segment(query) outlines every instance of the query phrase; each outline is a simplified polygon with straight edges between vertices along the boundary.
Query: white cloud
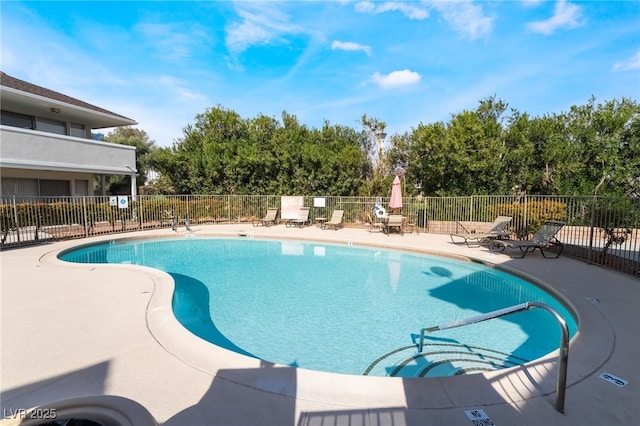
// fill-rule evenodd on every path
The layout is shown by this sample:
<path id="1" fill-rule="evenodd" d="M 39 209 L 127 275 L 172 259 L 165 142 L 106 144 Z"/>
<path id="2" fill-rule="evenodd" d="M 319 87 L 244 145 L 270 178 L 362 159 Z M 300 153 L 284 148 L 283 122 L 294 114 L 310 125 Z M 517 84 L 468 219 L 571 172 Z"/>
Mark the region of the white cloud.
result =
<path id="1" fill-rule="evenodd" d="M 630 58 L 626 60 L 617 62 L 614 64 L 613 69 L 615 71 L 623 71 L 640 70 L 640 50 Z"/>
<path id="2" fill-rule="evenodd" d="M 522 2 L 523 6 L 528 7 L 535 7 L 541 4 L 547 0 L 522 0 Z"/>
<path id="3" fill-rule="evenodd" d="M 473 40 L 488 34 L 493 30 L 493 26 L 494 18 L 485 16 L 482 7 L 466 1 L 437 1 L 432 3 L 432 6 L 441 13 L 444 18 L 452 27 L 457 32 L 467 36 Z"/>
<path id="4" fill-rule="evenodd" d="M 555 5 L 553 16 L 546 20 L 530 22 L 527 26 L 531 31 L 546 35 L 550 35 L 558 29 L 572 29 L 584 25 L 584 22 L 582 18 L 582 7 L 569 3 L 564 0 L 558 0 Z"/>
<path id="5" fill-rule="evenodd" d="M 262 45 L 274 43 L 281 43 L 285 41 L 284 36 L 288 34 L 304 33 L 304 29 L 300 26 L 289 23 L 289 16 L 276 9 L 273 2 L 264 2 L 248 3 L 240 2 L 236 4 L 241 8 L 237 10 L 241 18 L 241 22 L 236 22 L 226 27 L 226 44 L 228 49 L 232 52 L 242 52 L 252 45 Z"/>
<path id="6" fill-rule="evenodd" d="M 421 20 L 426 19 L 429 15 L 429 11 L 425 8 L 419 7 L 414 4 L 403 2 L 382 2 L 362 1 L 355 4 L 354 8 L 357 12 L 366 13 L 371 13 L 375 14 L 396 11 L 398 11 L 402 13 L 410 19 L 417 20 Z"/>
<path id="7" fill-rule="evenodd" d="M 199 92 L 193 91 L 187 88 L 185 82 L 175 77 L 168 75 L 163 75 L 151 80 L 147 81 L 150 89 L 154 87 L 158 88 L 162 87 L 164 92 L 178 104 L 183 103 L 188 104 L 197 101 L 202 102 L 206 100 L 206 96 Z"/>
<path id="8" fill-rule="evenodd" d="M 369 46 L 361 45 L 357 43 L 353 42 L 344 42 L 336 40 L 332 42 L 331 47 L 332 51 L 333 50 L 358 51 L 364 51 L 367 55 L 371 55 L 371 47 Z"/>
<path id="9" fill-rule="evenodd" d="M 358 2 L 354 5 L 354 9 L 358 12 L 363 13 L 375 13 L 376 9 L 376 7 L 374 3 L 370 1 L 360 1 L 362 2 Z"/>
<path id="10" fill-rule="evenodd" d="M 189 57 L 191 54 L 191 50 L 208 42 L 208 35 L 197 26 L 192 26 L 188 30 L 183 28 L 179 24 L 139 23 L 134 28 L 148 41 L 148 45 L 162 54 L 162 56 L 168 59 L 180 59 Z"/>
<path id="11" fill-rule="evenodd" d="M 415 72 L 406 69 L 399 71 L 394 71 L 386 75 L 383 75 L 377 72 L 372 75 L 371 80 L 382 88 L 385 89 L 389 89 L 418 84 L 421 80 L 421 75 Z"/>

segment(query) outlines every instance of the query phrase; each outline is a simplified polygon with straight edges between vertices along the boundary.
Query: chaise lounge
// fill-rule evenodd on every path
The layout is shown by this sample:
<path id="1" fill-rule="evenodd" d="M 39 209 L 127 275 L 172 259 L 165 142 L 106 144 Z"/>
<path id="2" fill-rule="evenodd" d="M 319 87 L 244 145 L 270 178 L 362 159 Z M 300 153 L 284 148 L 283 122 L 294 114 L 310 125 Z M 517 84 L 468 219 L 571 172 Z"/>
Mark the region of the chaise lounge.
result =
<path id="1" fill-rule="evenodd" d="M 309 212 L 310 208 L 308 207 L 300 207 L 299 211 L 299 215 L 297 219 L 289 220 L 291 221 L 287 222 L 286 227 L 291 227 L 293 226 L 302 227 L 306 225 L 309 225 L 310 222 L 309 217 Z"/>
<path id="2" fill-rule="evenodd" d="M 343 227 L 343 219 L 344 211 L 342 210 L 334 210 L 331 219 L 323 225 L 322 229 L 334 228 L 332 229 L 336 230 Z"/>
<path id="3" fill-rule="evenodd" d="M 369 231 L 370 233 L 376 229 L 380 231 L 378 232 L 383 232 L 384 230 L 384 224 L 381 220 L 377 220 L 377 218 L 375 218 L 370 214 L 367 215 L 367 220 L 369 224 Z"/>
<path id="4" fill-rule="evenodd" d="M 500 240 L 509 239 L 509 232 L 505 231 L 505 227 L 513 218 L 509 216 L 498 216 L 491 225 L 489 231 L 482 233 L 473 233 L 475 232 L 460 234 L 450 234 L 450 238 L 454 244 L 465 244 L 469 247 L 477 247 L 486 242 L 497 239 Z"/>
<path id="5" fill-rule="evenodd" d="M 259 225 L 266 226 L 275 225 L 276 223 L 278 208 L 268 208 L 267 214 L 266 214 L 264 218 L 257 220 L 252 222 L 253 226 L 261 226 Z"/>
<path id="6" fill-rule="evenodd" d="M 556 221 L 547 221 L 535 232 L 530 240 L 515 240 L 511 241 L 505 240 L 492 240 L 490 246 L 490 251 L 504 252 L 506 248 L 514 249 L 516 248 L 520 250 L 523 255 L 516 258 L 524 258 L 527 254 L 539 249 L 544 258 L 550 258 L 554 259 L 559 257 L 563 250 L 564 245 L 555 237 L 565 224 L 564 222 Z M 556 254 L 548 256 L 545 251 L 553 248 L 559 249 Z"/>

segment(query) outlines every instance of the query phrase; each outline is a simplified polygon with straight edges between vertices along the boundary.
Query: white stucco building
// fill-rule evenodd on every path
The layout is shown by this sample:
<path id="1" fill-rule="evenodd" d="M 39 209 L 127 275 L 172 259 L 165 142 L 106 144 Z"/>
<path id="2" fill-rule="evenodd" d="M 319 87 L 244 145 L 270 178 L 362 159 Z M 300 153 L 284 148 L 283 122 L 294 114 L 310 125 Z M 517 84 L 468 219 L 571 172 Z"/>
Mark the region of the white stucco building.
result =
<path id="1" fill-rule="evenodd" d="M 93 176 L 126 175 L 131 177 L 131 196 L 136 197 L 136 158 L 135 147 L 103 142 L 92 139 L 92 130 L 137 124 L 134 120 L 54 91 L 35 85 L 0 72 L 0 100 L 1 114 L 0 137 L 0 165 L 1 195 L 21 197 L 46 196 L 74 196 L 93 195 Z"/>

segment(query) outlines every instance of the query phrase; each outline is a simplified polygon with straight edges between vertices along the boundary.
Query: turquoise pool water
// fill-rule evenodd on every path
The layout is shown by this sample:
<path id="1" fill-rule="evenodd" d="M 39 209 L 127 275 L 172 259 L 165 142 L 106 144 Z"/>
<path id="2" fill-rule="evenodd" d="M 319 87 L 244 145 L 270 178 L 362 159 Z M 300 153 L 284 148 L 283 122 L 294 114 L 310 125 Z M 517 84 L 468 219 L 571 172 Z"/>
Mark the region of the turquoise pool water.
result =
<path id="1" fill-rule="evenodd" d="M 63 253 L 60 258 L 68 262 L 130 264 L 149 266 L 169 273 L 176 282 L 173 307 L 176 318 L 193 334 L 222 347 L 270 362 L 316 370 L 353 374 L 406 377 L 455 375 L 505 368 L 538 358 L 558 348 L 560 341 L 560 327 L 552 315 L 542 309 L 534 309 L 468 326 L 440 331 L 427 335 L 423 352 L 418 354 L 416 343 L 421 329 L 530 301 L 540 301 L 552 306 L 568 321 L 571 336 L 576 332 L 577 323 L 561 303 L 534 285 L 499 270 L 475 263 L 428 255 L 369 247 L 308 242 L 229 238 L 176 238 L 163 240 L 128 240 L 89 246 Z"/>

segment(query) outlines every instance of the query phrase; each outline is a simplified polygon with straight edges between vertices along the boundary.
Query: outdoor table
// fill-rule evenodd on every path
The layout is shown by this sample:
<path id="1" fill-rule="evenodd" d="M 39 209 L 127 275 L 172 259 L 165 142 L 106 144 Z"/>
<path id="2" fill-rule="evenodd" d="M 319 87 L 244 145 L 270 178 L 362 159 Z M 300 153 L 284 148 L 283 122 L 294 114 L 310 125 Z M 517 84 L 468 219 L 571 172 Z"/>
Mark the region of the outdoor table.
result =
<path id="1" fill-rule="evenodd" d="M 327 218 L 323 217 L 319 217 L 315 219 L 317 226 L 323 229 L 324 227 L 324 225 L 327 220 Z"/>

